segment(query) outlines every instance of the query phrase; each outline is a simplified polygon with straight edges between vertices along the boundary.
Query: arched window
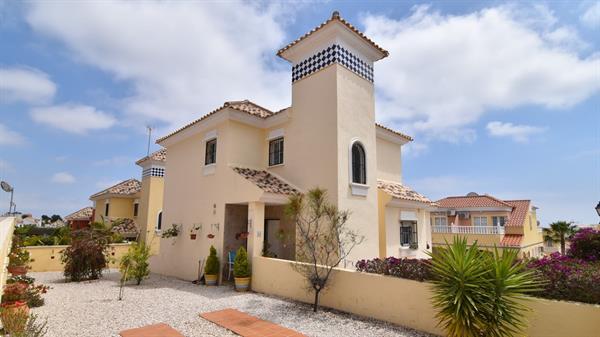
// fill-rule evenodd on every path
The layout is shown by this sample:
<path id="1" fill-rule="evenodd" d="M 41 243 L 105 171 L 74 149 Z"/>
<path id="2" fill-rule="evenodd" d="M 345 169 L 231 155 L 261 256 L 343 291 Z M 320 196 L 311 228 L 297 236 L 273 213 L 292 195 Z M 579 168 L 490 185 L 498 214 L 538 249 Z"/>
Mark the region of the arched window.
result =
<path id="1" fill-rule="evenodd" d="M 156 230 L 160 231 L 162 227 L 162 212 L 161 210 L 158 214 L 157 218 L 156 229 Z"/>
<path id="2" fill-rule="evenodd" d="M 352 182 L 360 184 L 366 184 L 366 158 L 365 151 L 363 145 L 357 141 L 352 144 L 351 152 L 352 160 Z"/>

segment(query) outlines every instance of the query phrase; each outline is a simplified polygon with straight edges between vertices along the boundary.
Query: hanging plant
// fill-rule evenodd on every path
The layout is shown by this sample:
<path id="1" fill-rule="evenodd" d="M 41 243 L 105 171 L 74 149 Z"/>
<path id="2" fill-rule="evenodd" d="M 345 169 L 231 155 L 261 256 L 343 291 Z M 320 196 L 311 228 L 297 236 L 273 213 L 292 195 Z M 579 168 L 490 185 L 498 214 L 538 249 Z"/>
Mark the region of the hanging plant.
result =
<path id="1" fill-rule="evenodd" d="M 179 231 L 179 226 L 176 224 L 172 224 L 172 227 L 164 231 L 163 232 L 161 236 L 163 238 L 169 238 L 176 237 L 179 235 L 180 229 Z"/>
<path id="2" fill-rule="evenodd" d="M 216 236 L 213 234 L 209 234 L 208 233 L 207 238 L 212 239 Z"/>
<path id="3" fill-rule="evenodd" d="M 190 239 L 192 240 L 196 240 L 198 230 L 200 230 L 202 226 L 200 225 L 193 225 L 191 229 L 190 230 Z"/>

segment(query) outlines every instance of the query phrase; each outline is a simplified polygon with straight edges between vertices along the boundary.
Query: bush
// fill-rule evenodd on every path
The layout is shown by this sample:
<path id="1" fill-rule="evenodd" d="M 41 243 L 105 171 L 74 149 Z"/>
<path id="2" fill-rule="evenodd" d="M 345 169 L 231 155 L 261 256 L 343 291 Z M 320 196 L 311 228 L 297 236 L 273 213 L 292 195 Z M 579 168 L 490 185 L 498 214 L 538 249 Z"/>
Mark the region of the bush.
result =
<path id="1" fill-rule="evenodd" d="M 2 299 L 2 304 L 9 303 L 13 303 L 22 301 L 25 302 L 26 300 L 26 293 L 29 286 L 25 283 L 19 283 L 11 283 L 6 285 L 3 292 Z"/>
<path id="2" fill-rule="evenodd" d="M 211 244 L 210 251 L 210 252 L 206 262 L 205 269 L 205 274 L 208 275 L 215 275 L 219 274 L 219 259 L 218 259 L 216 250 Z"/>
<path id="3" fill-rule="evenodd" d="M 234 277 L 243 278 L 250 276 L 250 271 L 248 259 L 246 250 L 243 246 L 238 249 L 234 262 L 233 271 Z"/>
<path id="4" fill-rule="evenodd" d="M 28 286 L 25 294 L 25 298 L 27 305 L 31 308 L 39 307 L 44 305 L 44 300 L 42 297 L 43 294 L 47 293 L 49 287 L 41 284 L 36 285 L 32 284 Z"/>
<path id="5" fill-rule="evenodd" d="M 571 238 L 570 243 L 570 247 L 567 254 L 575 258 L 593 261 L 600 261 L 600 230 L 595 230 L 591 228 L 585 228 L 580 230 Z"/>
<path id="6" fill-rule="evenodd" d="M 433 276 L 431 268 L 431 264 L 429 259 L 410 259 L 406 258 L 400 259 L 393 257 L 388 257 L 383 260 L 378 258 L 371 260 L 361 260 L 357 262 L 356 267 L 357 271 L 371 273 L 382 274 L 402 278 L 420 281 L 432 280 Z"/>
<path id="7" fill-rule="evenodd" d="M 60 261 L 65 265 L 64 276 L 72 281 L 78 282 L 84 280 L 97 279 L 102 276 L 102 272 L 108 265 L 107 257 L 108 247 L 108 243 L 110 240 L 110 234 L 105 231 L 91 228 L 87 228 L 73 232 L 72 244 L 64 250 Z"/>
<path id="8" fill-rule="evenodd" d="M 547 298 L 551 299 L 575 301 L 596 304 L 600 304 L 600 261 L 586 261 L 584 260 L 562 255 L 557 252 L 539 259 L 533 259 L 528 262 L 527 267 L 535 272 L 544 282 L 543 291 L 535 294 L 535 296 Z"/>
<path id="9" fill-rule="evenodd" d="M 16 236 L 13 236 L 13 239 L 10 253 L 9 254 L 9 267 L 22 266 L 27 266 L 32 261 L 30 258 L 30 253 L 26 250 L 21 247 L 22 242 L 20 238 Z"/>
<path id="10" fill-rule="evenodd" d="M 5 303 L 0 306 L 0 319 L 2 322 L 5 332 L 12 336 L 25 336 L 26 329 L 29 316 L 29 310 L 26 305 L 22 305 L 25 303 Z"/>
<path id="11" fill-rule="evenodd" d="M 120 271 L 124 281 L 135 279 L 137 285 L 140 285 L 143 279 L 147 278 L 150 273 L 148 260 L 150 256 L 150 247 L 143 242 L 133 243 L 126 254 L 122 258 L 120 262 Z"/>

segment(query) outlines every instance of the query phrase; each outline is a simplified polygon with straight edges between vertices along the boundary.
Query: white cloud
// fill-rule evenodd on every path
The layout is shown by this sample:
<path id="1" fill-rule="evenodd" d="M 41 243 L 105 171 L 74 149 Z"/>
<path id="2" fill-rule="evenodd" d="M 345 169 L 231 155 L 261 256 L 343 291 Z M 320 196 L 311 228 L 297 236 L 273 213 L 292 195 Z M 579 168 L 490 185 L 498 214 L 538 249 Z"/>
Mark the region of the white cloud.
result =
<path id="1" fill-rule="evenodd" d="M 63 42 L 77 59 L 113 74 L 115 78 L 132 84 L 134 94 L 121 102 L 128 117 L 123 121 L 132 125 L 155 123 L 176 127 L 212 110 L 227 100 L 250 99 L 272 109 L 281 108 L 290 103 L 290 68 L 273 63 L 275 51 L 287 41 L 280 22 L 283 4 L 259 5 L 246 2 L 173 2 L 151 1 L 136 2 L 112 1 L 108 2 L 80 2 L 74 3 L 38 2 L 30 5 L 27 20 L 34 30 Z"/>
<path id="2" fill-rule="evenodd" d="M 64 184 L 71 184 L 75 182 L 76 180 L 74 176 L 67 172 L 60 172 L 53 175 L 51 180 L 53 183 Z"/>
<path id="3" fill-rule="evenodd" d="M 488 131 L 489 135 L 496 137 L 508 137 L 512 138 L 515 142 L 527 142 L 532 135 L 541 133 L 545 131 L 544 127 L 531 126 L 527 125 L 518 125 L 507 122 L 507 123 L 502 122 L 498 121 L 492 121 L 487 124 L 486 128 Z"/>
<path id="4" fill-rule="evenodd" d="M 25 140 L 23 136 L 22 136 L 18 133 L 9 129 L 4 125 L 0 123 L 0 146 L 3 145 L 18 145 L 24 143 Z"/>
<path id="5" fill-rule="evenodd" d="M 424 6 L 416 6 L 409 17 L 397 20 L 384 16 L 368 15 L 363 18 L 366 34 L 390 51 L 390 57 L 376 64 L 376 82 L 378 97 L 378 118 L 410 133 L 423 133 L 427 137 L 448 140 L 473 140 L 476 134 L 468 127 L 478 121 L 487 111 L 509 109 L 525 105 L 538 105 L 548 108 L 566 108 L 578 103 L 599 91 L 600 85 L 596 75 L 600 60 L 597 56 L 581 57 L 577 52 L 585 46 L 573 28 L 558 25 L 553 13 L 544 6 L 533 6 L 524 17 L 520 7 L 506 6 L 491 8 L 465 15 L 443 15 Z"/>
<path id="6" fill-rule="evenodd" d="M 48 102 L 53 98 L 56 91 L 56 85 L 49 79 L 48 75 L 36 69 L 19 67 L 13 67 L 11 68 L 0 68 L 0 103 L 22 102 L 33 103 Z"/>
<path id="7" fill-rule="evenodd" d="M 123 156 L 115 156 L 110 158 L 99 160 L 93 162 L 93 165 L 98 166 L 121 166 L 134 163 L 135 161 L 134 159 L 129 157 Z M 143 157 L 141 154 L 139 158 Z"/>
<path id="8" fill-rule="evenodd" d="M 586 10 L 580 17 L 580 21 L 586 26 L 590 28 L 596 28 L 600 27 L 600 2 L 594 1 Z"/>
<path id="9" fill-rule="evenodd" d="M 104 180 L 97 182 L 96 185 L 97 188 L 102 190 L 115 185 L 122 181 L 120 180 Z"/>
<path id="10" fill-rule="evenodd" d="M 34 108 L 30 111 L 31 118 L 36 122 L 44 124 L 72 133 L 83 134 L 91 130 L 106 129 L 114 125 L 116 121 L 114 117 L 90 106 L 74 104 L 63 104 L 54 106 Z"/>

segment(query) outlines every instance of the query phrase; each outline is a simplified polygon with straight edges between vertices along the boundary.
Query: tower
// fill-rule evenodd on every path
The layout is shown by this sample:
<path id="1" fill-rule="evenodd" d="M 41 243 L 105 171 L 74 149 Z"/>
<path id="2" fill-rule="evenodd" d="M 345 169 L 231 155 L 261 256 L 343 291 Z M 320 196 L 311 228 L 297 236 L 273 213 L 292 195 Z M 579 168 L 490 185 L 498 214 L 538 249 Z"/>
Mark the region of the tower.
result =
<path id="1" fill-rule="evenodd" d="M 140 239 L 148 244 L 152 246 L 151 253 L 156 255 L 159 251 L 160 239 L 160 232 L 162 225 L 162 213 L 164 186 L 164 180 L 166 157 L 166 149 L 161 149 L 137 161 L 136 164 L 142 168 L 142 184 L 139 211 Z"/>

